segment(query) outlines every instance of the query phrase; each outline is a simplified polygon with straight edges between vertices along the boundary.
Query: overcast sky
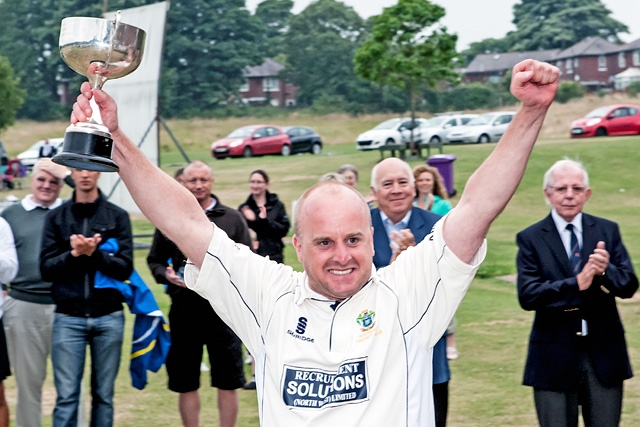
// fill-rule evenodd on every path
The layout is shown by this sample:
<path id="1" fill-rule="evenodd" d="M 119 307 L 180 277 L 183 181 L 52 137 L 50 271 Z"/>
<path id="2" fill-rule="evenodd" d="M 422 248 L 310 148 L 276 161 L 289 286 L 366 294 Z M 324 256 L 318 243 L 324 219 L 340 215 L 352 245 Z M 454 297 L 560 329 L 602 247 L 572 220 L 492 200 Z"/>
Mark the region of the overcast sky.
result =
<path id="1" fill-rule="evenodd" d="M 512 7 L 519 0 L 430 0 L 445 8 L 446 14 L 441 22 L 445 25 L 450 33 L 458 34 L 458 50 L 465 50 L 470 43 L 489 38 L 503 38 L 508 31 L 516 29 L 511 22 L 513 17 Z M 611 17 L 627 25 L 631 34 L 621 34 L 621 39 L 626 42 L 634 41 L 640 38 L 640 0 L 600 0 L 612 13 Z M 396 4 L 398 0 L 340 0 L 346 4 L 353 7 L 359 15 L 365 18 L 380 14 L 384 8 Z M 293 14 L 301 12 L 312 0 L 294 0 Z M 248 8 L 253 11 L 262 0 L 246 0 Z"/>

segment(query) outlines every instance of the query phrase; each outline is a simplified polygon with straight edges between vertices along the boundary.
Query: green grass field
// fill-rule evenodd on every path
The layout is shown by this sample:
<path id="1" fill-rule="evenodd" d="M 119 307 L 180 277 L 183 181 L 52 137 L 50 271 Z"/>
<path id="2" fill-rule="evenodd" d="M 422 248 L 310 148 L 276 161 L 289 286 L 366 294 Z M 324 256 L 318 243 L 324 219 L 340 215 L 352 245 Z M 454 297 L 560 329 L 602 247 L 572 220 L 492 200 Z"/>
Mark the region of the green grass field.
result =
<path id="1" fill-rule="evenodd" d="M 639 163 L 640 136 L 630 137 L 571 140 L 558 136 L 540 141 L 535 149 L 523 180 L 511 202 L 492 227 L 488 236 L 488 256 L 457 314 L 458 324 L 457 340 L 460 357 L 451 363 L 449 426 L 536 426 L 531 389 L 520 385 L 532 315 L 519 307 L 513 283 L 502 277 L 515 274 L 515 233 L 545 216 L 550 208 L 544 204 L 541 187 L 543 173 L 555 161 L 566 156 L 583 161 L 589 171 L 593 195 L 587 204 L 586 211 L 618 222 L 625 242 L 637 269 L 640 261 L 640 228 L 637 221 L 640 202 L 640 185 L 636 174 Z M 208 151 L 209 142 L 239 124 L 238 120 L 199 122 L 188 127 L 186 122 L 170 122 L 173 131 L 184 144 L 190 158 L 208 161 L 213 167 L 216 180 L 214 191 L 226 205 L 236 207 L 248 194 L 248 175 L 254 169 L 265 169 L 271 176 L 271 191 L 278 193 L 290 212 L 292 202 L 325 172 L 334 171 L 343 163 L 352 163 L 360 169 L 360 190 L 364 193 L 368 187 L 370 170 L 380 159 L 379 153 L 362 153 L 355 150 L 355 136 L 382 117 L 357 119 L 341 117 L 297 117 L 288 121 L 315 126 L 325 139 L 325 147 L 321 156 L 299 155 L 284 158 L 277 156 L 214 161 Z M 143 392 L 131 388 L 128 370 L 128 351 L 130 344 L 126 343 L 117 384 L 116 399 L 116 426 L 180 426 L 176 395 L 167 390 L 165 370 L 149 375 L 149 384 Z M 459 194 L 469 176 L 494 148 L 495 144 L 461 146 L 447 146 L 444 152 L 458 156 L 455 162 L 455 187 Z M 619 302 L 635 372 L 640 372 L 640 304 L 634 300 Z M 625 383 L 625 395 L 622 427 L 640 426 L 640 380 L 633 378 Z M 218 426 L 215 391 L 208 387 L 207 376 L 203 373 L 201 426 Z M 254 392 L 240 390 L 241 402 L 239 426 L 258 426 L 257 406 Z M 169 300 L 151 278 L 145 263 L 146 251 L 136 252 L 136 267 L 154 290 L 163 311 L 168 312 Z M 169 174 L 184 163 L 168 138 L 162 138 L 162 166 Z M 45 392 L 45 414 L 51 413 L 55 396 L 50 373 Z M 133 215 L 135 233 L 148 233 L 152 228 L 143 216 Z M 288 244 L 284 261 L 300 270 L 294 251 Z M 6 381 L 7 394 L 13 407 L 15 401 L 15 386 L 11 378 Z M 133 318 L 128 317 L 128 341 Z M 51 425 L 50 415 L 45 415 L 45 426 Z M 424 160 L 409 160 L 412 166 Z M 13 193 L 21 197 L 24 191 Z"/>

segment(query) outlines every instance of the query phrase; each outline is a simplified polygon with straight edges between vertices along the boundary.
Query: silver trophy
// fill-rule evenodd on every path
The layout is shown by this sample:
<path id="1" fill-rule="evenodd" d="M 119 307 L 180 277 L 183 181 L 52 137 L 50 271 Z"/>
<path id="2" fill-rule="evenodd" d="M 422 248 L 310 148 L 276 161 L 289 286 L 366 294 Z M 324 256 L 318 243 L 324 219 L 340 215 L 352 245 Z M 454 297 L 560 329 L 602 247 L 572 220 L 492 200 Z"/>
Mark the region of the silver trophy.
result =
<path id="1" fill-rule="evenodd" d="M 126 76 L 136 70 L 141 62 L 144 49 L 146 34 L 142 29 L 120 22 L 120 11 L 118 11 L 114 20 L 84 17 L 70 17 L 62 20 L 59 44 L 61 56 L 70 68 L 82 75 L 86 76 L 94 88 L 101 88 L 108 79 L 114 79 Z M 104 172 L 117 172 L 120 168 L 111 160 L 113 141 L 107 127 L 103 125 L 97 105 L 92 98 L 91 103 L 93 114 L 89 120 L 69 126 L 66 130 L 62 151 L 51 159 L 55 162 L 69 167 Z"/>

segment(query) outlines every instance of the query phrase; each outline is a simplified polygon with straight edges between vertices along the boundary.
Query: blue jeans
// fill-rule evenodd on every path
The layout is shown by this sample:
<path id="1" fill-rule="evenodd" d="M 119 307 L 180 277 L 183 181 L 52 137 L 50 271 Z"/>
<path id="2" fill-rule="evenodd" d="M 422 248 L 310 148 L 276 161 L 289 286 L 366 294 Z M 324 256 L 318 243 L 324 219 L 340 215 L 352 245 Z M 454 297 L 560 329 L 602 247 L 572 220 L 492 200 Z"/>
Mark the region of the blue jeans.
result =
<path id="1" fill-rule="evenodd" d="M 86 354 L 86 346 L 89 345 L 91 354 L 91 392 L 92 402 L 90 427 L 109 427 L 113 425 L 113 403 L 114 385 L 120 364 L 124 325 L 124 315 L 121 310 L 107 315 L 96 318 L 77 317 L 56 313 L 53 326 L 52 361 L 57 398 L 53 416 L 53 427 L 76 427 L 78 418 L 77 413 Z"/>

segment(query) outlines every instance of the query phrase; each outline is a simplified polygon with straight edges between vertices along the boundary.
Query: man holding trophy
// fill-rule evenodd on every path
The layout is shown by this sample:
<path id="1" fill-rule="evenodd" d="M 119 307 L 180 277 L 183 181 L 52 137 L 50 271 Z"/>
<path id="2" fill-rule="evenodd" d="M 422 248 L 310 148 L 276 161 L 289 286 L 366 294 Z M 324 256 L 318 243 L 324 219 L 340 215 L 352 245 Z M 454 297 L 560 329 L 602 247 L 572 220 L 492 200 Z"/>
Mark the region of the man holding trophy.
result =
<path id="1" fill-rule="evenodd" d="M 555 95 L 559 78 L 558 68 L 548 64 L 527 59 L 514 66 L 511 89 L 522 105 L 497 147 L 470 178 L 458 204 L 420 244 L 402 253 L 395 263 L 376 272 L 372 267 L 373 249 L 369 210 L 362 196 L 342 184 L 327 182 L 316 184 L 301 197 L 296 208 L 294 246 L 306 273 L 295 272 L 289 267 L 269 261 L 236 244 L 208 220 L 193 196 L 170 176 L 149 162 L 119 127 L 116 104 L 109 95 L 85 82 L 73 108 L 71 124 L 86 122 L 93 112 L 90 101 L 94 99 L 114 143 L 113 160 L 120 166 L 120 176 L 145 216 L 175 242 L 191 262 L 185 274 L 186 285 L 208 299 L 218 314 L 234 330 L 256 358 L 256 376 L 260 419 L 263 426 L 306 424 L 329 425 L 434 425 L 433 416 L 420 410 L 431 396 L 431 384 L 413 372 L 430 374 L 428 350 L 443 335 L 486 252 L 485 237 L 492 222 L 505 207 L 520 182 L 547 111 Z M 311 387 L 323 387 L 323 398 L 307 393 Z"/>

